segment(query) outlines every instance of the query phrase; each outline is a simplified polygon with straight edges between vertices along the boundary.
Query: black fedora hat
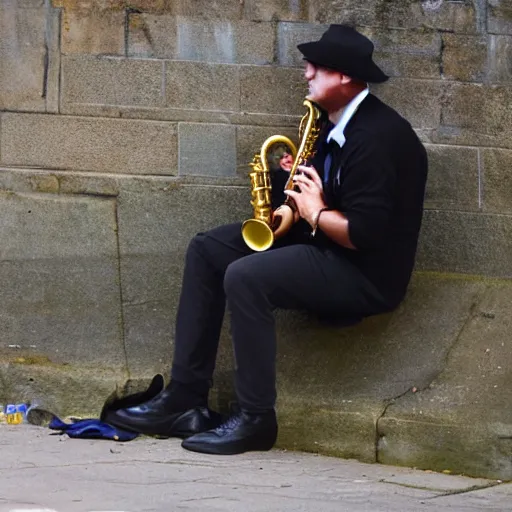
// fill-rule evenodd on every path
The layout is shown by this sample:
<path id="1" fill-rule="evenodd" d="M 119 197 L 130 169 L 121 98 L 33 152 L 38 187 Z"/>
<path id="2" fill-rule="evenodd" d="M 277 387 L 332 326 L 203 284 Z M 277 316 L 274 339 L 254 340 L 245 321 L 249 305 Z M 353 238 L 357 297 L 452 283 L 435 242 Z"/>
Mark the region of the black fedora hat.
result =
<path id="1" fill-rule="evenodd" d="M 370 40 L 353 28 L 345 25 L 333 24 L 328 28 L 319 41 L 304 43 L 297 46 L 300 52 L 304 55 L 304 59 L 314 64 L 341 72 L 351 77 L 372 83 L 378 83 L 386 81 L 389 77 L 373 62 L 373 55 L 374 45 Z"/>

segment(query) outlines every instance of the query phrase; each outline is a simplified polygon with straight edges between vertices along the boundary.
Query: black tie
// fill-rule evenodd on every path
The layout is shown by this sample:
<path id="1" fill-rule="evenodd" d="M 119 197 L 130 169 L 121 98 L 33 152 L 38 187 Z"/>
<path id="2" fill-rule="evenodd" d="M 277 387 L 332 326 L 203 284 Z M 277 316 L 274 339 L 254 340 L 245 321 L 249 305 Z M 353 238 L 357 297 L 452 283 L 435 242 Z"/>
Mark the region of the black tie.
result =
<path id="1" fill-rule="evenodd" d="M 328 148 L 326 157 L 324 163 L 324 171 L 323 178 L 324 188 L 328 185 L 331 178 L 331 172 L 333 165 L 332 166 L 333 160 L 336 162 L 336 157 L 337 151 L 339 147 L 338 143 L 334 139 L 330 139 L 332 140 L 328 143 Z"/>

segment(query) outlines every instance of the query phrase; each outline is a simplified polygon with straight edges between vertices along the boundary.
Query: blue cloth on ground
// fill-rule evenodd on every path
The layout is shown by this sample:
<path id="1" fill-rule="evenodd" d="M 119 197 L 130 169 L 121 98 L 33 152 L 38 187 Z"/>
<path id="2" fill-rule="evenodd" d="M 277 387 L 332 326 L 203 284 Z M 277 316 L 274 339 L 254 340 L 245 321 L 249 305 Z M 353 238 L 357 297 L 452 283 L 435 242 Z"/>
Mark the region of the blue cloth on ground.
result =
<path id="1" fill-rule="evenodd" d="M 61 434 L 66 434 L 71 438 L 94 439 L 105 439 L 119 441 L 130 441 L 138 437 L 138 433 L 126 431 L 110 425 L 97 419 L 88 419 L 78 420 L 72 423 L 66 423 L 56 416 L 50 421 L 49 428 L 57 431 Z"/>
<path id="2" fill-rule="evenodd" d="M 107 399 L 102 408 L 99 419 L 92 418 L 84 419 L 74 419 L 69 423 L 62 420 L 57 416 L 51 412 L 41 407 L 35 406 L 30 407 L 26 414 L 26 418 L 29 423 L 40 426 L 46 426 L 60 434 L 67 434 L 70 438 L 115 440 L 120 442 L 133 440 L 140 435 L 138 433 L 127 431 L 113 426 L 103 421 L 107 411 L 137 406 L 153 398 L 163 390 L 164 386 L 164 379 L 161 374 L 157 374 L 153 378 L 147 390 L 120 398 L 115 390 Z"/>

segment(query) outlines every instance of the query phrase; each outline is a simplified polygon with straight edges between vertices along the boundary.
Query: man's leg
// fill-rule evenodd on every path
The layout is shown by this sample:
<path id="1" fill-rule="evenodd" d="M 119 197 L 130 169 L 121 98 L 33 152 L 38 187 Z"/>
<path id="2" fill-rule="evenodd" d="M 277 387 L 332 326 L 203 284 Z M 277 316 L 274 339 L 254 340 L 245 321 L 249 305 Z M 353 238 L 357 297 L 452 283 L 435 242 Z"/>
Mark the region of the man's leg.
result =
<path id="1" fill-rule="evenodd" d="M 229 264 L 253 252 L 245 244 L 241 236 L 241 227 L 239 223 L 219 227 L 195 236 L 190 243 L 186 257 L 184 274 L 176 321 L 175 345 L 171 375 L 173 381 L 204 389 L 211 381 L 214 369 L 225 308 L 226 299 L 223 286 L 224 275 Z"/>
<path id="2" fill-rule="evenodd" d="M 262 253 L 254 254 L 234 262 L 227 269 L 224 280 L 224 287 L 231 316 L 231 324 L 236 367 L 235 372 L 237 393 L 242 414 L 231 420 L 230 428 L 221 427 L 215 431 L 194 436 L 183 443 L 184 447 L 192 450 L 213 453 L 238 453 L 249 450 L 269 449 L 273 445 L 277 431 L 274 412 L 276 398 L 275 383 L 275 367 L 276 345 L 274 309 L 279 308 L 304 309 L 328 315 L 339 314 L 345 316 L 365 316 L 386 310 L 387 306 L 374 288 L 348 260 L 311 245 L 294 245 Z"/>
<path id="3" fill-rule="evenodd" d="M 207 409 L 208 395 L 215 363 L 225 306 L 223 283 L 225 271 L 230 263 L 252 252 L 245 244 L 241 236 L 241 224 L 230 224 L 196 235 L 190 243 L 186 255 L 183 281 L 176 322 L 175 348 L 170 383 L 156 398 L 138 406 L 111 412 L 106 420 L 116 426 L 151 435 L 176 436 L 185 437 L 193 433 L 211 428 L 219 423 L 219 416 Z"/>

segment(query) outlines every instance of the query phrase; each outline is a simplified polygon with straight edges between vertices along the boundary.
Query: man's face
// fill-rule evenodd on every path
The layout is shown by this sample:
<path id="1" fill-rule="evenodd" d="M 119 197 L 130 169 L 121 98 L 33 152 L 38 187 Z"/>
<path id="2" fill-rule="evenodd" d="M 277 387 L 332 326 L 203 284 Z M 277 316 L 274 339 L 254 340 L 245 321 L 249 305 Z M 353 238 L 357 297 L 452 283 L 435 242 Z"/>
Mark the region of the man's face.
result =
<path id="1" fill-rule="evenodd" d="M 342 82 L 343 74 L 337 71 L 317 66 L 310 62 L 306 62 L 305 72 L 304 74 L 309 86 L 309 93 L 307 98 L 317 104 L 328 112 L 336 111 L 344 105 L 344 96 L 342 90 Z"/>

